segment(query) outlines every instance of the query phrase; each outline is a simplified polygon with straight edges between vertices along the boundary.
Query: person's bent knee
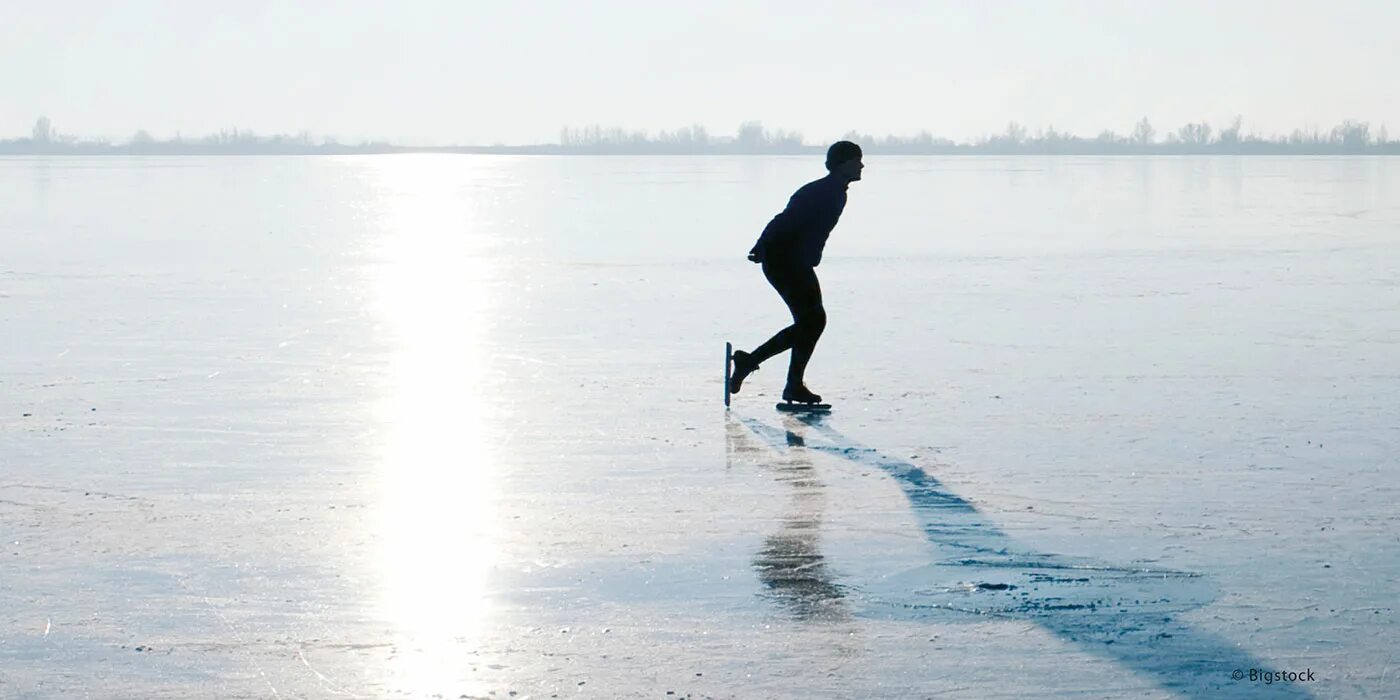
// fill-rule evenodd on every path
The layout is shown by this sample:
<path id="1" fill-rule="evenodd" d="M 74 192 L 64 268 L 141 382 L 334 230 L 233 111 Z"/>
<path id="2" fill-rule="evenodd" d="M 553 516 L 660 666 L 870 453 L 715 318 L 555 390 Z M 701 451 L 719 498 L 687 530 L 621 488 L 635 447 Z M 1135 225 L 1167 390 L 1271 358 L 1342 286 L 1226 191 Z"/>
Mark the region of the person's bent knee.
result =
<path id="1" fill-rule="evenodd" d="M 826 326 L 827 321 L 827 317 L 826 313 L 822 307 L 815 307 L 805 310 L 800 314 L 795 324 L 804 329 L 807 333 L 820 334 Z"/>

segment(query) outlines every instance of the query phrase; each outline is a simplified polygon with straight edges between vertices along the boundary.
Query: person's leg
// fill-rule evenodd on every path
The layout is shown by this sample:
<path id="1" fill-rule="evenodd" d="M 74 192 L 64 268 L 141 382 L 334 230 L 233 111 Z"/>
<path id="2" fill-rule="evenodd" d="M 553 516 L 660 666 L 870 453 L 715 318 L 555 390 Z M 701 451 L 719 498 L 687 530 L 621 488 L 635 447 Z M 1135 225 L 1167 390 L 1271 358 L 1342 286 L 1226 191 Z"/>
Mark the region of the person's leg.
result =
<path id="1" fill-rule="evenodd" d="M 755 366 L 776 355 L 793 348 L 798 332 L 796 324 L 798 311 L 794 304 L 794 295 L 798 277 L 791 268 L 765 263 L 762 267 L 765 277 L 783 300 L 793 317 L 794 323 L 782 329 L 748 355 L 748 362 Z"/>
<path id="2" fill-rule="evenodd" d="M 794 320 L 793 328 L 792 351 L 787 379 L 787 388 L 804 388 L 805 371 L 820 337 L 826 325 L 826 318 L 818 279 L 813 269 L 805 268 L 796 274 L 789 295 L 785 298 L 793 312 Z"/>
<path id="3" fill-rule="evenodd" d="M 755 366 L 776 355 L 793 348 L 797 331 L 795 323 L 782 329 L 748 355 L 747 362 Z"/>
<path id="4" fill-rule="evenodd" d="M 800 277 L 797 272 L 788 266 L 764 263 L 762 267 L 765 277 L 771 285 L 780 295 L 793 317 L 794 323 L 780 330 L 751 353 L 735 351 L 733 357 L 734 366 L 730 381 L 730 393 L 738 393 L 744 379 L 764 361 L 776 355 L 793 348 L 795 343 L 799 338 L 799 329 L 797 323 L 800 308 L 794 304 L 801 303 L 802 299 L 797 290 Z"/>

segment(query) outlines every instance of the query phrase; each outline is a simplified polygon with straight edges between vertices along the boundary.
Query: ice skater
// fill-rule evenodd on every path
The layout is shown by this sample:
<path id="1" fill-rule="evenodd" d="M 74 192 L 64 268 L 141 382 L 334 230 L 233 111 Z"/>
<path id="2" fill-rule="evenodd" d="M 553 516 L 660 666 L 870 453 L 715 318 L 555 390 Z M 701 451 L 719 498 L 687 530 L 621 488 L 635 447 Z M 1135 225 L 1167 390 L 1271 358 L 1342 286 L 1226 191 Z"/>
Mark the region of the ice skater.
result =
<path id="1" fill-rule="evenodd" d="M 806 368 L 826 324 L 826 317 L 815 267 L 819 265 L 827 238 L 837 223 L 847 201 L 847 189 L 850 183 L 861 179 L 862 153 L 857 144 L 840 140 L 828 148 L 825 165 L 829 174 L 803 186 L 792 195 L 785 209 L 771 220 L 747 256 L 750 261 L 761 264 L 765 277 L 779 294 L 791 313 L 793 322 L 750 353 L 739 350 L 732 353 L 727 391 L 731 394 L 738 393 L 745 378 L 768 359 L 787 350 L 792 350 L 782 399 L 800 404 L 819 404 L 822 398 L 807 388 L 804 382 Z"/>

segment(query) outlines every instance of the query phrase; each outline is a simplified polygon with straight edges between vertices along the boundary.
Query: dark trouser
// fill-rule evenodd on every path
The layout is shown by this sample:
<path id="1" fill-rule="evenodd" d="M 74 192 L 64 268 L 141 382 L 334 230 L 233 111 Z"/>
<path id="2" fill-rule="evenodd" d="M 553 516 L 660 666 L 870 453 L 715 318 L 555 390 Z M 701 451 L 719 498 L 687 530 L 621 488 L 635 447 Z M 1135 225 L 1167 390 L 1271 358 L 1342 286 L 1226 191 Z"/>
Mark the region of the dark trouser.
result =
<path id="1" fill-rule="evenodd" d="M 786 350 L 792 349 L 786 385 L 791 387 L 802 386 L 805 370 L 816 344 L 826 325 L 826 314 L 823 306 L 819 282 L 813 268 L 764 262 L 762 268 L 765 276 L 787 305 L 793 318 L 793 323 L 777 333 L 752 353 L 752 360 L 756 365 Z"/>

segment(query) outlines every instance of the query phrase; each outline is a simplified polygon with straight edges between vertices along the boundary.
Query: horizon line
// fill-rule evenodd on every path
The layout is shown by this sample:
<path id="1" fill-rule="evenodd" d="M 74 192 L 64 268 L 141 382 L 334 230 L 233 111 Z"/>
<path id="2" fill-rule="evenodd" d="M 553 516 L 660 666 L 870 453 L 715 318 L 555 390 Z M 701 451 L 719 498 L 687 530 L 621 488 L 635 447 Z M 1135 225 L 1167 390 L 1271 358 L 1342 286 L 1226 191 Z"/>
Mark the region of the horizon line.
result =
<path id="1" fill-rule="evenodd" d="M 317 136 L 309 130 L 267 136 L 234 127 L 187 139 L 180 133 L 161 141 L 142 128 L 122 143 L 103 137 L 88 140 L 59 132 L 47 116 L 38 117 L 28 138 L 0 139 L 0 153 L 11 155 L 233 153 L 399 153 L 404 152 L 662 155 L 795 155 L 819 151 L 827 146 L 807 142 L 799 131 L 766 128 L 761 121 L 743 121 L 732 135 L 711 135 L 705 126 L 697 124 L 655 132 L 597 125 L 561 128 L 558 142 L 522 144 L 457 144 L 409 145 L 385 139 L 361 139 L 356 143 L 344 143 L 334 136 Z M 1128 135 L 1105 128 L 1092 138 L 1055 130 L 1054 126 L 1031 133 L 1026 127 L 1012 120 L 1002 131 L 960 141 L 934 136 L 925 128 L 912 136 L 864 134 L 852 129 L 840 138 L 858 143 L 870 154 L 1019 154 L 1145 155 L 1150 154 L 1381 154 L 1400 153 L 1400 140 L 1391 140 L 1384 122 L 1372 133 L 1370 122 L 1347 118 L 1326 131 L 1314 126 L 1293 129 L 1288 135 L 1261 135 L 1243 130 L 1243 118 L 1237 115 L 1228 127 L 1217 129 L 1206 121 L 1187 123 L 1159 139 L 1159 132 L 1144 115 Z"/>

